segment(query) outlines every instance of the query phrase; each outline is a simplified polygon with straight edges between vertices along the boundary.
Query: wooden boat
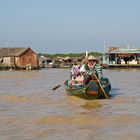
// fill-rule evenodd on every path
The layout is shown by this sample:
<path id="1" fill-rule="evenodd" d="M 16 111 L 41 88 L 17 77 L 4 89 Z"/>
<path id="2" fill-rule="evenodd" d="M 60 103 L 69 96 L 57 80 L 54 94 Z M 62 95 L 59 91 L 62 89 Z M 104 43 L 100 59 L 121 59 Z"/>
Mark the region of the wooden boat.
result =
<path id="1" fill-rule="evenodd" d="M 96 80 L 92 80 L 88 82 L 90 83 L 86 86 L 82 85 L 84 84 L 79 84 L 71 85 L 70 80 L 67 80 L 64 85 L 65 85 L 66 92 L 70 95 L 72 95 L 83 98 L 88 99 L 101 99 L 105 98 L 105 95 L 104 94 L 99 86 L 98 82 Z M 104 90 L 108 95 L 109 97 L 109 92 L 111 89 L 111 84 L 108 79 L 109 78 L 101 78 L 100 80 L 100 84 L 101 83 Z"/>

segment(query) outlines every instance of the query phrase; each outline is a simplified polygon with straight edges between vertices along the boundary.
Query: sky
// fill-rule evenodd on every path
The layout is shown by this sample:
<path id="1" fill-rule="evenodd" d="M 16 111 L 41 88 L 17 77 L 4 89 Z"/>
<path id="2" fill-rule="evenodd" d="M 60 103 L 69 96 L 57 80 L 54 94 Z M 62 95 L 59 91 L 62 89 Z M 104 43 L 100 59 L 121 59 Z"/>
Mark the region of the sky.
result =
<path id="1" fill-rule="evenodd" d="M 137 48 L 140 48 L 140 0 L 0 0 L 0 47 L 31 47 L 35 52 L 40 53 L 49 53 L 53 54 L 58 53 L 78 53 L 88 51 L 88 52 L 95 51 L 102 52 L 106 52 L 110 46 L 118 46 L 125 45 L 129 44 Z"/>

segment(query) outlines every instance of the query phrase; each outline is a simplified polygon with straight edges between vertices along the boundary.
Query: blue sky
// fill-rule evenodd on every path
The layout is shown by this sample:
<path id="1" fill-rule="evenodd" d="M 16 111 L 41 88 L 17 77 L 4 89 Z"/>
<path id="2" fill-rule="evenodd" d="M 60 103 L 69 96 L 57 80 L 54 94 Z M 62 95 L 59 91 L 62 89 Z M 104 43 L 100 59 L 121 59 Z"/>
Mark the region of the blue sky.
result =
<path id="1" fill-rule="evenodd" d="M 132 45 L 138 48 L 140 48 L 140 8 L 140 0 L 0 0 L 0 47 L 30 47 L 38 53 L 76 53 L 88 51 L 96 51 L 103 52 L 107 50 L 109 46 L 116 46 L 128 44 Z"/>

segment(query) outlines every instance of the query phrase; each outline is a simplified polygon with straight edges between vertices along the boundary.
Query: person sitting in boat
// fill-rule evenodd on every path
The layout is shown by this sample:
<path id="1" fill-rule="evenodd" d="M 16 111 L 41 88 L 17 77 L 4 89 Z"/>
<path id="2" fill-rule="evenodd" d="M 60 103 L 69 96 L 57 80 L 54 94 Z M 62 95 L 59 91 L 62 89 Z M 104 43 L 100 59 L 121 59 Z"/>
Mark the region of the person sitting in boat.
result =
<path id="1" fill-rule="evenodd" d="M 72 86 L 77 85 L 82 85 L 83 83 L 83 76 L 80 70 L 80 68 L 81 66 L 76 63 L 72 66 L 71 71 L 71 78 L 70 76 L 71 81 L 71 85 L 74 85 Z"/>
<path id="2" fill-rule="evenodd" d="M 80 69 L 80 65 L 79 65 L 76 63 L 72 66 L 71 71 L 71 79 L 75 79 L 77 76 L 81 75 Z"/>
<path id="3" fill-rule="evenodd" d="M 81 66 L 80 70 L 83 75 L 84 78 L 83 83 L 84 85 L 88 85 L 89 81 L 92 80 L 96 80 L 94 76 L 94 72 L 100 80 L 101 76 L 102 78 L 102 70 L 100 65 L 99 65 L 97 60 L 94 56 L 90 55 L 87 59 L 87 62 Z"/>

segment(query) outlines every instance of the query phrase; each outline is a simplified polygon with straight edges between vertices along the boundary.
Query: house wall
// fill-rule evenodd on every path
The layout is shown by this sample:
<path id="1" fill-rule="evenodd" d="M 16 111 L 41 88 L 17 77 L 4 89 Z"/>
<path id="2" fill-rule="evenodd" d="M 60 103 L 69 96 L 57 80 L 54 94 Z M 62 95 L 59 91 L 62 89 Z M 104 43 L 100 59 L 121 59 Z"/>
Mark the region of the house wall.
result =
<path id="1" fill-rule="evenodd" d="M 28 68 L 30 69 L 38 67 L 38 63 L 37 54 L 36 53 L 31 50 L 33 49 L 30 49 L 24 53 L 20 56 L 15 58 L 16 66 Z"/>
<path id="2" fill-rule="evenodd" d="M 108 65 L 109 63 L 109 55 L 107 54 L 103 54 L 103 62 L 101 62 L 105 65 Z"/>
<path id="3" fill-rule="evenodd" d="M 2 64 L 4 65 L 2 66 L 11 66 L 11 58 L 9 57 L 4 57 L 3 60 Z"/>

